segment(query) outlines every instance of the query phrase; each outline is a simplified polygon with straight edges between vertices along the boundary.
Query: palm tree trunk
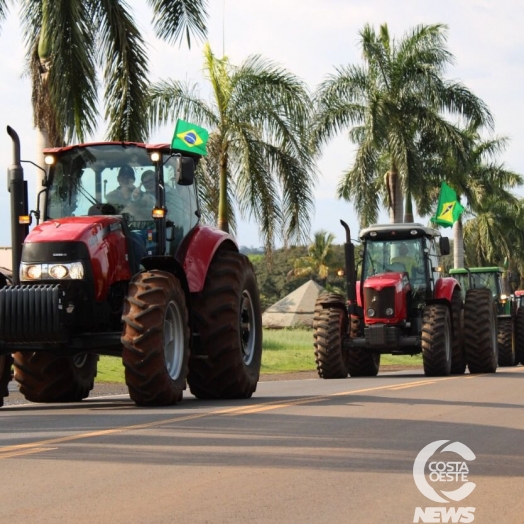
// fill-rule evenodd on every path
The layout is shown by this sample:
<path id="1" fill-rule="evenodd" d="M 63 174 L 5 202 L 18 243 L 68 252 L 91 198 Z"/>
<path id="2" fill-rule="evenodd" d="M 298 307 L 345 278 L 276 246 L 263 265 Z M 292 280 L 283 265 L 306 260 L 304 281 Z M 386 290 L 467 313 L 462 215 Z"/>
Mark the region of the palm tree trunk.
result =
<path id="1" fill-rule="evenodd" d="M 403 212 L 403 200 L 398 171 L 393 165 L 387 175 L 387 185 L 390 202 L 390 223 L 398 223 L 402 222 Z"/>
<path id="2" fill-rule="evenodd" d="M 222 152 L 220 159 L 219 174 L 220 178 L 219 195 L 219 199 L 218 220 L 217 227 L 221 230 L 229 233 L 228 211 L 227 192 L 227 152 Z"/>
<path id="3" fill-rule="evenodd" d="M 405 208 L 404 221 L 406 223 L 413 223 L 414 221 L 413 210 L 413 205 L 412 200 L 411 193 L 408 189 L 406 196 Z"/>
<path id="4" fill-rule="evenodd" d="M 464 267 L 464 251 L 463 230 L 463 226 L 460 218 L 454 223 L 453 227 L 454 247 L 453 245 L 454 265 L 455 269 Z"/>
<path id="5" fill-rule="evenodd" d="M 43 149 L 51 147 L 49 136 L 46 130 L 37 127 L 36 130 L 37 134 L 36 149 L 37 149 L 36 153 L 35 158 L 42 158 Z M 44 203 L 44 194 L 40 194 L 40 192 L 43 188 L 44 173 L 39 170 L 35 170 L 35 175 L 37 202 L 38 207 L 42 212 Z"/>

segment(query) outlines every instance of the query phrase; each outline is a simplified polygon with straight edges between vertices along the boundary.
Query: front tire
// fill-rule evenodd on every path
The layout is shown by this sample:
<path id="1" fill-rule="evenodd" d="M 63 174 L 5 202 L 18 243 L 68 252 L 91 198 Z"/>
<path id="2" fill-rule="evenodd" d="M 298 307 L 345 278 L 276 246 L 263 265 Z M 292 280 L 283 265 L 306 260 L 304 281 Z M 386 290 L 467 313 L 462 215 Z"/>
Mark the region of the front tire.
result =
<path id="1" fill-rule="evenodd" d="M 182 399 L 188 372 L 189 346 L 189 330 L 188 313 L 185 294 L 178 279 L 172 274 L 156 270 L 136 274 L 130 283 L 123 314 L 124 328 L 121 340 L 124 347 L 122 357 L 125 369 L 125 378 L 131 399 L 139 406 L 158 406 L 173 405 Z"/>
<path id="2" fill-rule="evenodd" d="M 498 321 L 498 332 L 497 336 L 498 350 L 498 366 L 508 367 L 513 366 L 519 361 L 516 361 L 514 332 L 513 325 L 513 318 L 500 318 Z"/>
<path id="3" fill-rule="evenodd" d="M 19 389 L 26 399 L 32 402 L 42 403 L 61 402 L 77 402 L 87 397 L 93 388 L 97 370 L 98 355 L 87 353 L 78 354 L 73 356 L 59 356 L 44 352 L 18 352 L 14 355 L 14 378 L 19 384 Z"/>
<path id="4" fill-rule="evenodd" d="M 8 385 L 11 380 L 12 376 L 12 369 L 13 357 L 9 354 L 6 355 L 1 355 L 0 358 L 0 407 L 4 406 L 3 405 L 3 399 L 9 395 Z"/>
<path id="5" fill-rule="evenodd" d="M 520 363 L 524 365 L 524 307 L 520 307 L 517 311 L 515 322 L 516 354 L 516 364 L 520 362 Z"/>
<path id="6" fill-rule="evenodd" d="M 451 303 L 453 328 L 452 333 L 452 353 L 451 374 L 464 374 L 466 367 L 466 357 L 464 352 L 463 335 L 463 309 L 462 296 L 460 291 L 457 287 L 453 293 Z"/>
<path id="7" fill-rule="evenodd" d="M 497 319 L 492 295 L 489 289 L 480 288 L 467 290 L 464 311 L 464 344 L 467 363 L 470 373 L 492 373 L 496 371 L 498 362 L 497 353 Z"/>
<path id="8" fill-rule="evenodd" d="M 452 347 L 452 341 L 451 322 L 449 308 L 443 304 L 430 304 L 424 308 L 422 330 L 422 345 L 423 367 L 426 376 L 445 376 L 449 375 L 451 371 Z"/>
<path id="9" fill-rule="evenodd" d="M 340 295 L 332 294 L 319 296 L 315 306 L 313 323 L 314 329 L 314 337 L 315 359 L 319 378 L 329 379 L 346 378 L 349 372 L 348 363 L 348 353 L 343 348 L 343 342 L 348 330 L 348 317 L 343 299 Z"/>
<path id="10" fill-rule="evenodd" d="M 188 381 L 192 394 L 201 399 L 218 399 L 249 398 L 255 392 L 260 374 L 262 354 L 262 320 L 258 287 L 252 265 L 248 258 L 237 252 L 222 250 L 215 255 L 208 270 L 203 290 L 193 296 L 193 306 L 195 327 L 200 340 L 202 354 L 190 360 Z"/>

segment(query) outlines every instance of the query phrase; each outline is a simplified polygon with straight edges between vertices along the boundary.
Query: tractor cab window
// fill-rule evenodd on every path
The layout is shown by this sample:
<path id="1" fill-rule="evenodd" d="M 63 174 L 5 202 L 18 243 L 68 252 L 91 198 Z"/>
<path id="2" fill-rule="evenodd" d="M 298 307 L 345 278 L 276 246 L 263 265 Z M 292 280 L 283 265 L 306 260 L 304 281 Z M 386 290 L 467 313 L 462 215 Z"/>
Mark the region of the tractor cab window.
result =
<path id="1" fill-rule="evenodd" d="M 494 297 L 498 297 L 500 293 L 501 286 L 500 281 L 500 277 L 499 273 L 494 272 L 490 273 L 471 273 L 471 288 L 485 288 L 490 289 Z"/>
<path id="2" fill-rule="evenodd" d="M 411 280 L 417 279 L 419 273 L 423 271 L 423 246 L 420 238 L 413 238 L 415 239 L 381 240 L 372 241 L 368 239 L 365 244 L 363 268 L 363 275 L 364 279 L 376 274 L 388 272 L 398 272 L 407 273 Z"/>
<path id="3" fill-rule="evenodd" d="M 174 254 L 182 239 L 198 222 L 196 191 L 194 185 L 182 186 L 176 182 L 177 167 L 180 157 L 164 155 L 162 183 L 145 148 L 132 145 L 104 144 L 73 148 L 60 153 L 50 171 L 48 184 L 45 214 L 49 219 L 76 216 L 111 214 L 122 215 L 131 231 L 143 239 L 147 254 Z M 157 222 L 151 217 L 155 205 L 164 205 L 167 211 L 166 216 L 167 233 L 165 247 L 157 246 Z"/>

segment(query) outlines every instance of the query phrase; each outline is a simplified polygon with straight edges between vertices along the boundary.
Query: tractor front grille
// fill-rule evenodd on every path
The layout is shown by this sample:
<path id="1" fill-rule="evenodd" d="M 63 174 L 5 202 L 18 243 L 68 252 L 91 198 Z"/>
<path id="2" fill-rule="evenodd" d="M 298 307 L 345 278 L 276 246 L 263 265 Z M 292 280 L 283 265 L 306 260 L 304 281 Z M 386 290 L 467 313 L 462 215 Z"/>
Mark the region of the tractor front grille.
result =
<path id="1" fill-rule="evenodd" d="M 46 343 L 61 342 L 67 340 L 68 336 L 63 324 L 63 318 L 64 314 L 61 301 L 63 294 L 60 284 L 50 285 L 28 285 L 8 286 L 0 289 L 0 341 L 5 343 L 26 344 L 41 342 Z"/>
<path id="2" fill-rule="evenodd" d="M 373 326 L 369 326 L 364 329 L 364 334 L 367 346 L 374 347 L 397 347 L 399 343 L 400 330 L 397 327 L 384 325 L 375 325 Z"/>
<path id="3" fill-rule="evenodd" d="M 379 290 L 370 287 L 364 289 L 364 299 L 365 309 L 372 308 L 375 312 L 375 318 L 386 318 L 386 309 L 389 308 L 395 310 L 395 287 L 385 287 Z"/>

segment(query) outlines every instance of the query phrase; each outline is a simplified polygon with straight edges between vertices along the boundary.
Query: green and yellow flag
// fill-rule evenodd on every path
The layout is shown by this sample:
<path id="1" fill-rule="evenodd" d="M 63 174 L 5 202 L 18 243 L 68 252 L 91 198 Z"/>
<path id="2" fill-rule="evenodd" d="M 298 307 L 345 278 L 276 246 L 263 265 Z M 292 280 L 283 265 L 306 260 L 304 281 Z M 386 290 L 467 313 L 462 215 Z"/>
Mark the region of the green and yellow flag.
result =
<path id="1" fill-rule="evenodd" d="M 439 199 L 437 211 L 435 216 L 431 218 L 432 221 L 444 227 L 452 227 L 454 223 L 458 220 L 461 214 L 464 210 L 464 208 L 457 199 L 456 192 L 444 182 L 442 182 Z"/>
<path id="2" fill-rule="evenodd" d="M 202 155 L 207 155 L 206 146 L 209 137 L 209 133 L 205 129 L 185 121 L 178 119 L 175 128 L 171 146 L 174 149 L 188 151 Z"/>

